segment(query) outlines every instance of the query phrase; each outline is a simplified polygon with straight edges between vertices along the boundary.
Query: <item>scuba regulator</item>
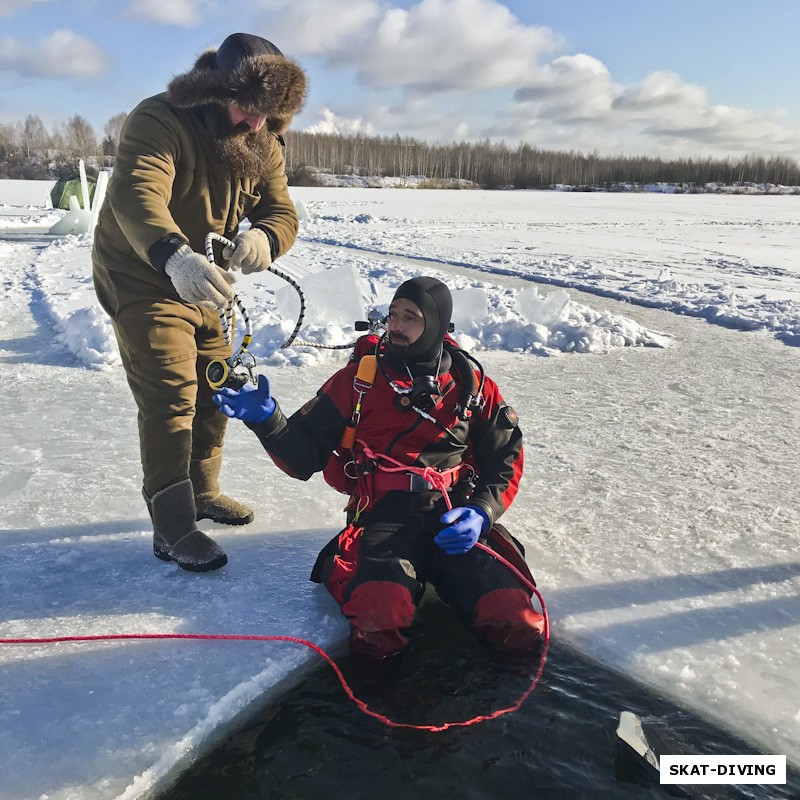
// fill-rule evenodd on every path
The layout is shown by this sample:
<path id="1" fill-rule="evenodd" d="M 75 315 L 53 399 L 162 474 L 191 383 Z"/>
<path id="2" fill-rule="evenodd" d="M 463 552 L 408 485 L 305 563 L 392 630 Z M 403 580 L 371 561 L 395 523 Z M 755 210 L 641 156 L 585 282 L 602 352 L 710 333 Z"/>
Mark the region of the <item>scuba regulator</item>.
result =
<path id="1" fill-rule="evenodd" d="M 239 391 L 247 382 L 257 386 L 257 378 L 254 372 L 257 359 L 246 349 L 252 340 L 252 328 L 249 316 L 237 294 L 224 308 L 220 309 L 220 321 L 226 345 L 231 343 L 232 335 L 234 302 L 238 308 L 245 324 L 245 334 L 239 347 L 230 357 L 211 360 L 206 369 L 206 378 L 211 388 L 217 390 L 224 386 Z M 301 288 L 297 282 L 270 263 L 265 269 L 291 284 L 298 294 L 300 301 L 300 313 L 292 333 L 282 345 L 281 349 L 289 347 L 297 336 L 305 316 L 305 298 Z M 218 241 L 224 246 L 235 249 L 236 245 L 229 239 L 210 231 L 205 238 L 205 250 L 207 258 L 211 264 L 215 264 L 213 249 L 213 242 Z"/>
<path id="2" fill-rule="evenodd" d="M 220 320 L 225 343 L 230 345 L 232 337 L 234 301 L 239 310 L 245 325 L 245 334 L 239 347 L 230 357 L 211 360 L 206 369 L 206 378 L 210 387 L 215 390 L 226 387 L 239 391 L 246 383 L 257 384 L 257 379 L 253 371 L 256 361 L 253 355 L 246 350 L 252 339 L 252 329 L 249 317 L 237 294 L 224 308 L 220 309 Z M 205 243 L 206 256 L 211 264 L 215 263 L 213 251 L 213 240 L 219 241 L 225 245 L 235 249 L 235 244 L 226 238 L 212 232 L 206 236 Z"/>
<path id="3" fill-rule="evenodd" d="M 249 364 L 238 354 L 227 359 L 215 359 L 208 364 L 206 371 L 206 377 L 210 387 L 215 390 L 225 387 L 239 391 L 247 382 L 257 384 L 253 370 L 256 361 L 251 354 L 247 353 Z"/>
<path id="4" fill-rule="evenodd" d="M 239 347 L 230 357 L 211 360 L 206 369 L 206 378 L 211 388 L 217 390 L 223 387 L 227 387 L 239 391 L 247 382 L 257 385 L 257 379 L 253 371 L 256 365 L 256 358 L 246 349 L 252 340 L 252 330 L 249 317 L 239 298 L 235 295 L 235 302 L 241 313 L 245 326 L 245 334 Z M 222 327 L 226 343 L 231 343 L 231 333 L 232 303 L 225 313 L 221 312 Z"/>

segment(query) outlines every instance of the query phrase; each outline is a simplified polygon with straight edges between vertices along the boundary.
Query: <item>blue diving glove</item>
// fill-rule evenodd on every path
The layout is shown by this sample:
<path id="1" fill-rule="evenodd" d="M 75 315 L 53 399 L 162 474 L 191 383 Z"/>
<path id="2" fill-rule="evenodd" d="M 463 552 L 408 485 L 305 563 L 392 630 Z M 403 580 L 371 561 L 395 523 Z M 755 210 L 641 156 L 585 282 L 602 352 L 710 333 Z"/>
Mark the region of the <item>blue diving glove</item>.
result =
<path id="1" fill-rule="evenodd" d="M 450 509 L 440 517 L 440 521 L 448 526 L 442 529 L 434 539 L 435 543 L 449 555 L 467 553 L 477 542 L 481 533 L 489 528 L 489 518 L 484 510 L 476 506 L 464 506 Z"/>
<path id="2" fill-rule="evenodd" d="M 212 400 L 219 406 L 222 413 L 231 418 L 236 418 L 248 423 L 255 424 L 266 422 L 274 413 L 276 406 L 275 400 L 270 396 L 269 381 L 264 375 L 258 375 L 258 385 L 254 386 L 250 383 L 246 384 L 238 391 L 225 386 L 212 395 Z"/>

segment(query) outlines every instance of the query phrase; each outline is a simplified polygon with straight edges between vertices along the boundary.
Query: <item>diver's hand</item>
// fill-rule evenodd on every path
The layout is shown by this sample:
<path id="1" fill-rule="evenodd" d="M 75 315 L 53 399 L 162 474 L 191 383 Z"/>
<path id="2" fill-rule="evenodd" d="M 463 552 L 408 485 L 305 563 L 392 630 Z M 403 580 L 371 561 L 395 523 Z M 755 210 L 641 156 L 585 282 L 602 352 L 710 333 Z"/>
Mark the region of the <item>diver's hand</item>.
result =
<path id="1" fill-rule="evenodd" d="M 482 532 L 489 527 L 489 518 L 484 510 L 476 506 L 466 506 L 450 509 L 440 517 L 440 521 L 449 527 L 444 527 L 434 539 L 435 543 L 449 555 L 467 553 L 477 542 Z"/>
<path id="2" fill-rule="evenodd" d="M 247 383 L 238 391 L 225 386 L 211 396 L 213 400 L 219 407 L 222 413 L 231 418 L 235 418 L 251 424 L 259 424 L 267 421 L 275 411 L 276 403 L 270 394 L 269 381 L 265 375 L 259 375 L 257 386 Z"/>

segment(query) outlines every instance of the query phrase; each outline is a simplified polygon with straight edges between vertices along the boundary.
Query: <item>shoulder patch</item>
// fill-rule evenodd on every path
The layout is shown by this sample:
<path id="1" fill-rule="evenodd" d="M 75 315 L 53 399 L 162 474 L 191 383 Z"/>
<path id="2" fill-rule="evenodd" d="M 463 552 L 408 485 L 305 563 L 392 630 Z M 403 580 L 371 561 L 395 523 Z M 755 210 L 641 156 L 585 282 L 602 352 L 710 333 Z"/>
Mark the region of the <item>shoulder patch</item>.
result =
<path id="1" fill-rule="evenodd" d="M 519 422 L 517 414 L 512 407 L 505 405 L 499 409 L 497 417 L 498 423 L 501 428 L 508 429 L 512 429 L 517 427 Z"/>

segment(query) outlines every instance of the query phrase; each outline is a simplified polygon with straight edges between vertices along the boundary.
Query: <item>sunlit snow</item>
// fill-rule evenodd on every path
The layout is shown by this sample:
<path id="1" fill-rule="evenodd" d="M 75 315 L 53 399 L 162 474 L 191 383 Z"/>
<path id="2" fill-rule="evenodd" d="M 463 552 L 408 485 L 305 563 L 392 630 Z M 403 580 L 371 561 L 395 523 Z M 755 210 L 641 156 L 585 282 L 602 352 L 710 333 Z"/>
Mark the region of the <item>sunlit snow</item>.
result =
<path id="1" fill-rule="evenodd" d="M 554 635 L 747 737 L 763 753 L 786 753 L 791 764 L 800 765 L 800 405 L 800 274 L 797 197 L 331 189 L 292 189 L 303 216 L 298 244 L 277 265 L 303 285 L 310 306 L 299 339 L 310 344 L 343 345 L 355 340 L 354 316 L 386 307 L 397 285 L 412 275 L 433 274 L 454 291 L 456 338 L 473 351 L 519 413 L 527 445 L 522 491 L 504 520 L 521 541 L 550 610 Z M 0 353 L 5 375 L 0 470 L 2 637 L 168 632 L 293 635 L 335 650 L 345 642 L 346 627 L 334 602 L 307 577 L 317 551 L 341 525 L 343 499 L 316 477 L 302 484 L 279 473 L 244 426 L 230 425 L 223 476 L 226 491 L 253 504 L 257 521 L 240 531 L 201 523 L 224 546 L 231 563 L 214 574 L 193 575 L 152 558 L 148 515 L 141 500 L 136 418 L 110 325 L 96 303 L 91 283 L 90 236 L 54 238 L 45 233 L 63 212 L 46 208 L 49 184 L 0 180 Z M 121 642 L 0 647 L 0 799 L 141 798 L 225 736 L 240 715 L 303 674 L 319 657 L 295 645 L 210 642 Z M 281 346 L 295 325 L 296 295 L 275 275 L 241 276 L 236 287 L 253 323 L 253 351 L 286 411 L 297 409 L 346 358 L 347 351 Z"/>

